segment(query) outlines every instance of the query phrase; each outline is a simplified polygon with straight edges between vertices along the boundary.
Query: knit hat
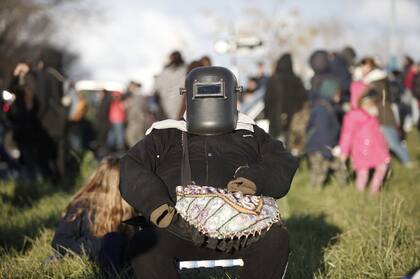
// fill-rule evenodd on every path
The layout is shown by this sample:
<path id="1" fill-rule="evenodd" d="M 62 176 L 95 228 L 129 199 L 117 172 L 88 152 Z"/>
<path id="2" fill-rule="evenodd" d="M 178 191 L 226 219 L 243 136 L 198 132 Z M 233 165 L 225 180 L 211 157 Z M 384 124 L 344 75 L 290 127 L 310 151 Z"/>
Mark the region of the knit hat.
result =
<path id="1" fill-rule="evenodd" d="M 333 98 L 337 93 L 340 89 L 340 85 L 338 81 L 334 79 L 326 79 L 321 83 L 320 90 L 319 92 L 322 97 L 330 99 L 334 99 Z"/>
<path id="2" fill-rule="evenodd" d="M 330 62 L 328 53 L 324 50 L 317 50 L 311 54 L 309 61 L 309 63 L 314 72 L 319 74 L 320 73 L 325 73 L 330 72 Z"/>

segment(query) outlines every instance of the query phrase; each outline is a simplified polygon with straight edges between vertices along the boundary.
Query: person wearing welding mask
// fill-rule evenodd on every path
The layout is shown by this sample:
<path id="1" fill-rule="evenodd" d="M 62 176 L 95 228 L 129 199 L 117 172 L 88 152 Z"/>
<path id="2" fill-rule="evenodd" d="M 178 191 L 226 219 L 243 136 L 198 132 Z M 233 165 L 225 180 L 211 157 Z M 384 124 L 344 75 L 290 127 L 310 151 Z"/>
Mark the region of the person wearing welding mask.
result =
<path id="1" fill-rule="evenodd" d="M 297 161 L 285 149 L 282 143 L 273 138 L 256 125 L 252 119 L 237 111 L 237 99 L 241 89 L 237 84 L 236 78 L 230 70 L 222 67 L 200 67 L 191 71 L 186 77 L 185 88 L 180 91 L 186 95 L 186 112 L 183 120 L 174 120 L 170 119 L 155 123 L 146 133 L 146 137 L 130 149 L 121 159 L 120 190 L 123 198 L 152 225 L 144 227 L 134 236 L 130 245 L 131 263 L 138 278 L 179 278 L 177 267 L 178 261 L 198 260 L 231 259 L 242 258 L 244 262 L 240 278 L 282 278 L 287 265 L 289 250 L 288 232 L 283 225 L 272 227 L 265 235 L 249 246 L 230 253 L 226 253 L 203 243 L 200 238 L 190 232 L 189 225 L 175 211 L 176 196 L 175 188 L 181 184 L 183 155 L 183 145 L 187 144 L 191 173 L 191 183 L 198 185 L 207 185 L 234 191 L 240 191 L 244 194 L 269 196 L 278 199 L 287 194 L 298 165 Z M 183 132 L 188 140 L 183 140 Z"/>

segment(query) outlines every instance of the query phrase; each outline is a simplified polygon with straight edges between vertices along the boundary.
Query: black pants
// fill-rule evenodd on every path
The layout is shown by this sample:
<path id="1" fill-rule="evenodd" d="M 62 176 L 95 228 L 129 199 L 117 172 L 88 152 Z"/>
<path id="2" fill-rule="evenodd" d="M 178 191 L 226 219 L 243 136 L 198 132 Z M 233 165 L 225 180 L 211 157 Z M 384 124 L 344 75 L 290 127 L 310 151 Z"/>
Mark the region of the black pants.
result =
<path id="1" fill-rule="evenodd" d="M 241 258 L 245 262 L 241 272 L 240 279 L 262 278 L 266 279 L 275 278 L 282 278 L 286 268 L 289 252 L 289 245 L 288 232 L 284 227 L 278 226 L 273 226 L 259 241 L 243 249 L 232 254 L 229 254 L 195 246 L 193 243 L 182 239 L 163 229 L 153 228 L 146 228 L 136 233 L 129 246 L 132 266 L 138 279 L 151 279 L 155 278 L 164 279 L 180 278 L 177 269 L 177 261 L 202 260 L 229 259 Z"/>
<path id="2" fill-rule="evenodd" d="M 115 232 L 111 232 L 104 235 L 102 241 L 101 249 L 100 249 L 98 258 L 97 258 L 101 272 L 105 278 L 113 278 L 118 277 L 118 273 L 128 264 L 126 257 L 127 241 L 127 237 L 122 233 Z"/>

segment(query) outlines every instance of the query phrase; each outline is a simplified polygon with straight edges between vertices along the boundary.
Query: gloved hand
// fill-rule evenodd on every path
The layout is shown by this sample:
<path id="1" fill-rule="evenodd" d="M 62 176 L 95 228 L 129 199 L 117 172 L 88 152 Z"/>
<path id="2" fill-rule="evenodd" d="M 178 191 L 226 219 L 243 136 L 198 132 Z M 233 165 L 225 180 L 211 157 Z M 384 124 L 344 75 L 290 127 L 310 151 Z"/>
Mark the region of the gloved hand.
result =
<path id="1" fill-rule="evenodd" d="M 342 154 L 341 149 L 339 145 L 338 145 L 331 149 L 331 152 L 334 157 L 336 157 L 340 158 Z"/>
<path id="2" fill-rule="evenodd" d="M 175 208 L 166 204 L 164 204 L 153 210 L 150 216 L 150 221 L 155 225 L 160 228 L 165 228 L 169 226 L 176 212 Z"/>
<path id="3" fill-rule="evenodd" d="M 241 177 L 237 177 L 237 178 L 229 182 L 227 186 L 227 189 L 232 192 L 235 191 L 239 191 L 243 193 L 244 194 L 250 195 L 254 195 L 255 194 L 257 189 L 256 184 L 252 181 L 246 178 Z"/>

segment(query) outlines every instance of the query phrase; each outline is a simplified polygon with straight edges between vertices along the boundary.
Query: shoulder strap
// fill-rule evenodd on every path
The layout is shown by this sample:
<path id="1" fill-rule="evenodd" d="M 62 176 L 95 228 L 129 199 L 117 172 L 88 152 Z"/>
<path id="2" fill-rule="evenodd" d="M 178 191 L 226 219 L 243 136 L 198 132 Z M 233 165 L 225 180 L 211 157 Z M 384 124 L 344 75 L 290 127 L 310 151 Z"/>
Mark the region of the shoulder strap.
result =
<path id="1" fill-rule="evenodd" d="M 181 182 L 183 186 L 185 186 L 191 184 L 191 168 L 189 159 L 188 140 L 188 136 L 186 132 L 182 132 L 182 149 L 183 147 L 182 156 L 181 175 Z"/>

